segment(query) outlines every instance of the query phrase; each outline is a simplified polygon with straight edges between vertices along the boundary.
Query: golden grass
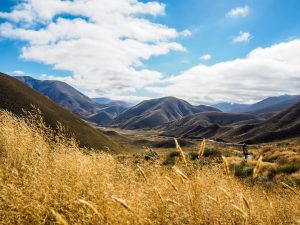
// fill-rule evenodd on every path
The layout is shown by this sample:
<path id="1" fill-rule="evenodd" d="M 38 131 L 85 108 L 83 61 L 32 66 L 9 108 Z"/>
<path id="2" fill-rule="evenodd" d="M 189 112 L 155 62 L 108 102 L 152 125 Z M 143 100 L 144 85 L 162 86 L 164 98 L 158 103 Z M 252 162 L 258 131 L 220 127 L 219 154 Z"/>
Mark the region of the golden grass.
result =
<path id="1" fill-rule="evenodd" d="M 295 224 L 300 218 L 299 195 L 281 185 L 275 185 L 271 188 L 256 184 L 250 186 L 242 180 L 225 175 L 220 165 L 197 166 L 188 160 L 187 164 L 179 163 L 173 168 L 162 166 L 158 163 L 150 163 L 141 161 L 138 168 L 133 157 L 112 156 L 104 153 L 90 152 L 79 148 L 74 140 L 67 139 L 62 135 L 54 135 L 38 122 L 17 118 L 6 112 L 0 111 L 0 224 Z M 298 194 L 298 188 L 292 187 Z"/>
<path id="2" fill-rule="evenodd" d="M 176 146 L 176 147 L 180 154 L 182 160 L 186 165 L 187 161 L 185 155 L 183 151 L 176 138 L 174 138 L 174 139 Z"/>
<path id="3" fill-rule="evenodd" d="M 200 146 L 198 153 L 199 157 L 203 157 L 205 151 L 206 141 L 204 138 Z"/>
<path id="4" fill-rule="evenodd" d="M 262 164 L 262 160 L 263 158 L 264 157 L 260 156 L 253 171 L 253 178 L 256 178 L 258 175 L 261 169 Z"/>
<path id="5" fill-rule="evenodd" d="M 229 167 L 229 165 L 227 160 L 223 155 L 222 157 L 223 161 L 223 165 L 225 173 L 227 176 L 230 176 L 231 174 Z"/>

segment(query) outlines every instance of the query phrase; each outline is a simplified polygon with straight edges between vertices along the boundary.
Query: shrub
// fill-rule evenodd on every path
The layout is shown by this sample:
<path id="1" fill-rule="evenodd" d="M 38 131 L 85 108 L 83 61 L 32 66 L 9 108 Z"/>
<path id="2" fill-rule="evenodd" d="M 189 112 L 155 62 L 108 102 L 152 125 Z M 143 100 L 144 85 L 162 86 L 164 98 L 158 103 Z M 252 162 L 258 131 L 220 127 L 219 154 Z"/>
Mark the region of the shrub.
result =
<path id="1" fill-rule="evenodd" d="M 165 165 L 175 165 L 176 163 L 176 157 L 180 157 L 180 153 L 177 151 L 173 151 L 171 152 L 167 155 L 165 160 L 164 160 L 162 164 Z"/>
<path id="2" fill-rule="evenodd" d="M 195 160 L 199 159 L 199 157 L 198 153 L 193 151 L 194 152 L 190 152 L 188 153 L 189 159 L 194 161 Z"/>
<path id="3" fill-rule="evenodd" d="M 231 172 L 232 170 L 234 171 L 234 175 L 241 178 L 244 178 L 252 176 L 253 172 L 253 167 L 251 167 L 247 166 L 245 162 L 243 160 L 243 162 L 237 165 L 232 165 L 231 168 Z"/>
<path id="4" fill-rule="evenodd" d="M 206 150 L 205 148 L 204 157 L 221 157 L 223 155 L 221 150 L 216 148 L 207 148 Z"/>
<path id="5" fill-rule="evenodd" d="M 282 173 L 291 174 L 300 170 L 300 164 L 292 163 L 289 164 L 281 165 L 277 168 L 277 173 Z"/>

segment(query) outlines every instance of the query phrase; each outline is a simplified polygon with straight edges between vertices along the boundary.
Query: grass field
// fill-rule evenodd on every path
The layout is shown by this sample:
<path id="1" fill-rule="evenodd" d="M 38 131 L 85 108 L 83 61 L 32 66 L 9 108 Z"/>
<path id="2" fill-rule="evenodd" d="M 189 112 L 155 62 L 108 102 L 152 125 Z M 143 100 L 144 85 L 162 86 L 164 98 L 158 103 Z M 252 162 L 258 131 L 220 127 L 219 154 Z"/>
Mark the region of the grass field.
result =
<path id="1" fill-rule="evenodd" d="M 165 149 L 159 153 L 161 159 L 144 161 L 144 149 L 138 153 L 133 153 L 114 155 L 90 151 L 80 148 L 74 140 L 66 138 L 63 134 L 55 135 L 43 125 L 42 121 L 39 117 L 25 118 L 16 118 L 11 113 L 0 111 L 0 224 L 7 224 L 300 224 L 300 203 L 299 188 L 293 176 L 298 176 L 299 171 L 295 168 L 281 169 L 285 165 L 298 165 L 299 161 L 299 144 L 297 140 L 285 143 L 274 143 L 251 150 L 255 160 L 248 162 L 241 161 L 240 150 L 229 147 L 225 148 L 207 144 L 203 157 L 189 157 L 199 149 L 197 145 L 183 149 L 187 160 L 185 164 L 175 153 L 171 163 L 163 164 L 170 152 L 177 149 Z M 252 178 L 253 168 L 257 167 L 257 155 L 263 155 L 262 165 L 259 166 L 258 177 Z M 247 171 L 245 177 L 234 175 L 238 169 Z M 229 174 L 225 172 L 221 156 L 225 156 L 225 161 L 228 165 Z M 267 173 L 271 170 L 270 165 L 274 166 L 275 174 L 272 179 Z"/>

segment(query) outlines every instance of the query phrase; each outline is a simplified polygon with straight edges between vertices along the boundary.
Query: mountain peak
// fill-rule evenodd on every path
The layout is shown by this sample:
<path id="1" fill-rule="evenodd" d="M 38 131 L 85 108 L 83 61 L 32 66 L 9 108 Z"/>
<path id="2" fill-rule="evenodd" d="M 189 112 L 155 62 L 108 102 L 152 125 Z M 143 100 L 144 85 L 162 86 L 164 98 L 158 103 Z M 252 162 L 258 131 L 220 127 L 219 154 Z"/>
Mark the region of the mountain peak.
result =
<path id="1" fill-rule="evenodd" d="M 194 106 L 189 103 L 185 101 L 172 96 L 168 96 L 168 97 L 146 100 L 142 102 L 118 116 L 113 122 L 113 125 L 118 126 L 125 129 L 136 129 L 153 128 L 174 120 L 176 120 L 188 115 L 192 115 L 195 113 L 206 111 L 220 111 L 212 107 L 204 106 Z"/>

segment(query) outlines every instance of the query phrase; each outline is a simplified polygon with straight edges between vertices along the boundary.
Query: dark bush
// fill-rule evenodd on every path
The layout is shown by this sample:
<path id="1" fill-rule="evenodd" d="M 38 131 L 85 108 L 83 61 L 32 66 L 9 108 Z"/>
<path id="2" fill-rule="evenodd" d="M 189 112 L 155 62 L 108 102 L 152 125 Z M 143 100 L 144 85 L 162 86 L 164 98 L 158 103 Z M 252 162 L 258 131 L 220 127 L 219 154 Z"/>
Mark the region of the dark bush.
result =
<path id="1" fill-rule="evenodd" d="M 154 147 L 159 148 L 174 148 L 176 147 L 175 142 L 172 138 L 171 140 L 166 140 L 159 142 L 154 145 Z M 189 146 L 193 144 L 193 143 L 183 139 L 177 139 L 180 146 L 183 147 Z"/>
<path id="2" fill-rule="evenodd" d="M 204 157 L 221 157 L 223 155 L 221 151 L 222 150 L 216 149 L 205 149 L 204 153 Z"/>
<path id="3" fill-rule="evenodd" d="M 300 171 L 300 164 L 285 164 L 287 165 L 282 165 L 278 167 L 277 172 L 278 173 L 283 173 L 290 174 L 298 171 L 299 169 Z"/>
<path id="4" fill-rule="evenodd" d="M 176 157 L 179 157 L 180 156 L 179 152 L 175 151 L 170 152 L 168 155 L 167 155 L 165 160 L 164 160 L 162 164 L 165 165 L 175 165 L 176 163 Z"/>
<path id="5" fill-rule="evenodd" d="M 189 159 L 194 161 L 195 160 L 199 159 L 199 156 L 197 152 L 189 152 L 188 157 L 189 155 Z"/>
<path id="6" fill-rule="evenodd" d="M 246 162 L 244 160 L 241 164 L 237 165 L 230 166 L 234 168 L 229 168 L 234 171 L 234 175 L 241 178 L 245 178 L 251 176 L 252 176 L 253 172 L 253 168 L 249 167 L 246 166 Z"/>

